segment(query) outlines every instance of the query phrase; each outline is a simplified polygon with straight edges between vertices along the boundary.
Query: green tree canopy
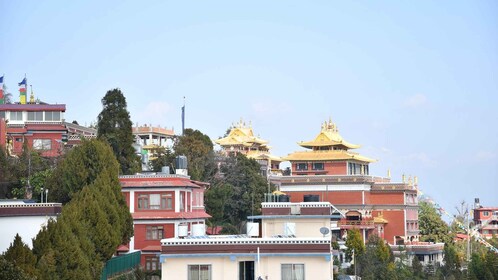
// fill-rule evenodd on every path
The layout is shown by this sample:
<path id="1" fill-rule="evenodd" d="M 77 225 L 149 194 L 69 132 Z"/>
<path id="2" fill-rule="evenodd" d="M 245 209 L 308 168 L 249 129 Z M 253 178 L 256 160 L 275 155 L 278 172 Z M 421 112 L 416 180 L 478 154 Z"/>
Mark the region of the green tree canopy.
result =
<path id="1" fill-rule="evenodd" d="M 36 258 L 30 249 L 22 240 L 18 233 L 16 235 L 13 242 L 8 248 L 4 254 L 4 258 L 8 261 L 13 264 L 20 269 L 25 273 L 30 276 L 35 276 L 36 272 L 35 266 L 36 264 Z"/>
<path id="2" fill-rule="evenodd" d="M 216 171 L 216 165 L 214 162 L 214 158 L 213 145 L 211 139 L 200 131 L 186 128 L 183 136 L 178 137 L 174 144 L 173 149 L 176 156 L 180 155 L 184 155 L 187 157 L 189 174 L 193 180 L 207 181 L 215 175 Z"/>
<path id="3" fill-rule="evenodd" d="M 141 163 L 139 158 L 135 153 L 135 149 L 133 148 L 134 138 L 132 132 L 132 124 L 128 110 L 126 100 L 120 89 L 114 89 L 108 91 L 102 100 L 103 109 L 98 117 L 97 130 L 97 135 L 98 139 L 106 140 L 110 145 L 120 165 L 120 170 L 121 174 L 132 174 L 141 171 Z"/>
<path id="4" fill-rule="evenodd" d="M 421 201 L 419 204 L 419 226 L 421 238 L 420 237 L 421 241 L 439 242 L 443 242 L 449 244 L 453 242 L 453 235 L 449 231 L 449 226 L 442 220 L 440 215 L 437 212 L 435 207 L 429 202 Z"/>
<path id="5" fill-rule="evenodd" d="M 211 222 L 216 225 L 227 223 L 234 225 L 240 230 L 247 216 L 261 214 L 261 204 L 264 199 L 264 195 L 268 190 L 268 182 L 260 173 L 260 165 L 253 159 L 248 159 L 243 153 L 227 158 L 225 163 L 221 165 L 220 169 L 222 176 L 213 179 L 210 189 L 206 193 L 206 208 L 209 213 L 216 213 Z"/>
<path id="6" fill-rule="evenodd" d="M 347 246 L 346 253 L 346 258 L 351 261 L 353 254 L 353 249 L 355 253 L 355 258 L 359 258 L 363 254 L 365 250 L 365 246 L 361 236 L 360 230 L 356 228 L 354 228 L 347 231 L 347 236 L 345 244 L 346 248 Z"/>

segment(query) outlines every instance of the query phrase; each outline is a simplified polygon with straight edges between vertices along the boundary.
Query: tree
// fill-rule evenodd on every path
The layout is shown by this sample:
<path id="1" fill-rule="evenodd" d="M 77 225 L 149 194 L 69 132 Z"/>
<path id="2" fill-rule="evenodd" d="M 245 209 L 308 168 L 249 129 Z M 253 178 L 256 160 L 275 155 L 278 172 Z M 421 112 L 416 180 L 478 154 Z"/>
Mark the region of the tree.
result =
<path id="1" fill-rule="evenodd" d="M 159 147 L 151 150 L 152 154 L 157 158 L 151 160 L 149 163 L 151 170 L 155 172 L 160 172 L 164 166 L 170 166 L 174 163 L 175 156 L 173 152 L 170 148 Z"/>
<path id="2" fill-rule="evenodd" d="M 359 269 L 362 279 L 392 279 L 394 278 L 393 274 L 395 269 L 389 246 L 385 244 L 385 241 L 376 235 L 374 234 L 369 236 L 364 252 L 360 254 L 355 263 L 360 269 Z M 349 238 L 349 232 L 348 234 L 348 240 Z"/>
<path id="3" fill-rule="evenodd" d="M 359 229 L 355 228 L 352 229 L 347 231 L 347 236 L 345 244 L 346 248 L 347 246 L 346 253 L 346 258 L 350 260 L 352 260 L 353 252 L 354 249 L 355 258 L 357 258 L 364 254 L 365 248 Z"/>
<path id="4" fill-rule="evenodd" d="M 444 264 L 441 268 L 441 273 L 446 277 L 452 276 L 455 279 L 460 279 L 461 277 L 461 260 L 454 245 L 452 244 L 445 244 L 444 251 Z"/>
<path id="5" fill-rule="evenodd" d="M 442 220 L 440 215 L 436 211 L 435 207 L 431 204 L 422 200 L 419 204 L 419 226 L 421 238 L 420 237 L 421 241 L 438 242 L 443 242 L 449 244 L 453 242 L 453 235 L 449 233 L 449 228 L 447 224 Z"/>
<path id="6" fill-rule="evenodd" d="M 207 181 L 209 179 L 213 177 L 216 172 L 216 165 L 214 162 L 214 157 L 213 144 L 211 140 L 208 136 L 197 130 L 186 128 L 183 136 L 178 137 L 173 146 L 176 156 L 183 155 L 187 157 L 189 174 L 193 180 Z"/>
<path id="7" fill-rule="evenodd" d="M 85 141 L 79 146 L 70 151 L 54 172 L 53 188 L 55 193 L 65 204 L 57 221 L 49 221 L 46 227 L 41 230 L 33 241 L 33 251 L 37 258 L 38 275 L 43 279 L 95 279 L 99 277 L 105 262 L 111 258 L 116 249 L 120 244 L 127 243 L 133 234 L 133 227 L 132 218 L 121 191 L 118 176 L 119 164 L 113 155 L 111 147 L 107 144 L 99 140 Z"/>
<path id="8" fill-rule="evenodd" d="M 103 109 L 98 117 L 97 130 L 98 139 L 106 140 L 110 145 L 120 165 L 120 174 L 133 174 L 141 170 L 141 163 L 139 158 L 135 153 L 135 149 L 133 148 L 134 138 L 132 132 L 132 124 L 129 113 L 127 110 L 126 100 L 120 89 L 115 89 L 108 91 L 102 100 Z"/>
<path id="9" fill-rule="evenodd" d="M 27 275 L 34 276 L 36 272 L 35 266 L 36 264 L 36 258 L 32 252 L 26 244 L 22 240 L 18 233 L 16 235 L 13 241 L 4 254 L 4 258 L 11 263 L 26 273 Z"/>
<path id="10" fill-rule="evenodd" d="M 227 223 L 236 226 L 240 231 L 248 215 L 257 215 L 261 213 L 261 204 L 264 199 L 264 195 L 268 190 L 268 184 L 265 178 L 260 174 L 260 165 L 253 159 L 248 159 L 243 153 L 238 155 L 229 157 L 226 162 L 219 168 L 223 176 L 212 180 L 211 186 L 206 193 L 206 207 L 209 213 L 221 212 L 221 215 L 217 215 L 211 220 L 214 225 L 218 225 Z"/>
<path id="11" fill-rule="evenodd" d="M 28 275 L 17 266 L 12 263 L 8 261 L 2 256 L 0 254 L 0 279 L 19 280 L 32 280 L 36 279 L 36 277 L 30 276 Z"/>
<path id="12" fill-rule="evenodd" d="M 112 150 L 109 145 L 101 141 L 93 139 L 94 140 L 83 140 L 81 145 L 74 148 L 67 153 L 54 171 L 52 176 L 47 182 L 48 188 L 51 190 L 52 196 L 57 202 L 66 203 L 71 200 L 75 193 L 79 192 L 83 187 L 94 182 L 104 169 L 112 171 L 111 176 L 118 178 L 119 165 L 114 156 Z"/>

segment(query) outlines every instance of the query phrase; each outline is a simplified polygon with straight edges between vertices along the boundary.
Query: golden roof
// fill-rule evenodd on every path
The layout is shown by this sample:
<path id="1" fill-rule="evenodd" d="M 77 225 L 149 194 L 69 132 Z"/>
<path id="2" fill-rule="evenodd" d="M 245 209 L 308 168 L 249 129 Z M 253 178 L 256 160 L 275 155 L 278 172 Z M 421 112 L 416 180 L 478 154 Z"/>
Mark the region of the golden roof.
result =
<path id="1" fill-rule="evenodd" d="M 360 145 L 353 144 L 345 141 L 339 133 L 337 126 L 329 119 L 329 121 L 323 123 L 321 129 L 320 133 L 316 136 L 314 140 L 305 142 L 306 141 L 297 142 L 301 146 L 310 149 L 314 147 L 330 147 L 335 146 L 339 148 L 346 149 L 355 149 L 360 147 Z"/>
<path id="2" fill-rule="evenodd" d="M 333 160 L 331 161 L 340 160 L 355 160 L 363 162 L 375 162 L 375 159 L 371 159 L 367 157 L 362 156 L 357 153 L 352 152 L 344 150 L 325 150 L 321 151 L 301 151 L 295 152 L 283 158 L 283 160 L 294 161 L 320 161 Z"/>
<path id="3" fill-rule="evenodd" d="M 241 119 L 239 123 L 235 125 L 233 125 L 228 135 L 228 136 L 219 139 L 214 141 L 215 143 L 220 145 L 224 147 L 231 146 L 235 146 L 240 145 L 248 147 L 255 145 L 267 149 L 266 144 L 269 142 L 257 137 L 255 137 L 251 126 L 246 126 L 245 122 Z"/>
<path id="4" fill-rule="evenodd" d="M 381 223 L 385 224 L 388 223 L 388 220 L 387 220 L 382 217 L 384 216 L 379 214 L 377 217 L 374 217 L 374 223 L 380 224 Z"/>
<path id="5" fill-rule="evenodd" d="M 263 151 L 250 151 L 245 155 L 249 158 L 256 159 L 254 160 L 259 160 L 268 159 L 274 162 L 281 162 L 284 160 L 280 157 L 276 156 L 270 154 L 270 153 Z"/>

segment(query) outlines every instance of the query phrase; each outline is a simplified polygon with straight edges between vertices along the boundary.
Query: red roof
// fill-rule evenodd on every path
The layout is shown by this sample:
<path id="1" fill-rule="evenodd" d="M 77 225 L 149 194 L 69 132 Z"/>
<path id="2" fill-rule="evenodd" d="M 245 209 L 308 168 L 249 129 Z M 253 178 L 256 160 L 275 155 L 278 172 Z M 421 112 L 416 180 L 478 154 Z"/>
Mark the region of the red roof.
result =
<path id="1" fill-rule="evenodd" d="M 190 180 L 189 178 L 175 177 L 161 177 L 159 176 L 155 177 L 141 176 L 126 178 L 122 176 L 119 178 L 122 188 L 145 187 L 183 187 L 200 188 L 202 185 L 194 183 L 195 181 Z"/>
<path id="2" fill-rule="evenodd" d="M 58 111 L 65 112 L 66 110 L 66 105 L 64 104 L 54 104 L 56 105 L 50 104 L 0 104 L 0 111 Z"/>
<path id="3" fill-rule="evenodd" d="M 129 251 L 129 247 L 125 245 L 120 245 L 117 249 L 118 252 L 124 252 Z"/>
<path id="4" fill-rule="evenodd" d="M 205 212 L 204 211 L 192 212 L 178 212 L 156 211 L 143 211 L 141 212 L 132 213 L 133 220 L 134 219 L 138 220 L 147 219 L 189 219 L 206 218 L 210 218 L 211 216 Z"/>
<path id="5" fill-rule="evenodd" d="M 143 251 L 161 251 L 161 245 L 151 245 L 147 246 L 141 249 Z"/>

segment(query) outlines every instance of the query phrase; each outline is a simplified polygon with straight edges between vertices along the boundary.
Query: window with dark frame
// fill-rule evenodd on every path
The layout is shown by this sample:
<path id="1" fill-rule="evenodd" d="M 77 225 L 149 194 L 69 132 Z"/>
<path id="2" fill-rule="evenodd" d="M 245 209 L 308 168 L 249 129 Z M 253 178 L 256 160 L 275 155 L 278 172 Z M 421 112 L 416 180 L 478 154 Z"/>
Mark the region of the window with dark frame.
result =
<path id="1" fill-rule="evenodd" d="M 312 164 L 312 169 L 315 170 L 324 170 L 324 163 L 318 162 L 316 162 Z"/>
<path id="2" fill-rule="evenodd" d="M 139 195 L 138 198 L 138 209 L 149 209 L 149 196 L 147 195 Z"/>
<path id="3" fill-rule="evenodd" d="M 153 271 L 161 269 L 159 262 L 159 257 L 155 256 L 146 256 L 145 259 L 145 269 L 148 271 Z"/>
<path id="4" fill-rule="evenodd" d="M 296 166 L 296 170 L 308 170 L 308 164 L 306 163 L 297 163 Z"/>
<path id="5" fill-rule="evenodd" d="M 146 240 L 158 240 L 163 239 L 163 226 L 146 226 Z"/>

